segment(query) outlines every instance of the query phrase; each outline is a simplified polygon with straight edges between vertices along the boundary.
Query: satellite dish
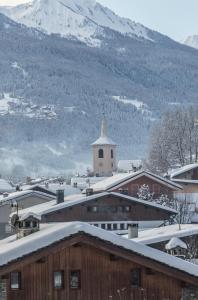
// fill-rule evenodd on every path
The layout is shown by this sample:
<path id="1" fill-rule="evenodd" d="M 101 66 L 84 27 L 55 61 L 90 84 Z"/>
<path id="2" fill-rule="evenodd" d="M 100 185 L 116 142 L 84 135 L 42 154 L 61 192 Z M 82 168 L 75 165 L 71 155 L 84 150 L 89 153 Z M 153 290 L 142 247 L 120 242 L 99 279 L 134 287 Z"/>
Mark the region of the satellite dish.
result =
<path id="1" fill-rule="evenodd" d="M 13 227 L 16 227 L 17 223 L 19 219 L 19 216 L 16 214 L 14 214 L 11 218 L 10 222 Z"/>

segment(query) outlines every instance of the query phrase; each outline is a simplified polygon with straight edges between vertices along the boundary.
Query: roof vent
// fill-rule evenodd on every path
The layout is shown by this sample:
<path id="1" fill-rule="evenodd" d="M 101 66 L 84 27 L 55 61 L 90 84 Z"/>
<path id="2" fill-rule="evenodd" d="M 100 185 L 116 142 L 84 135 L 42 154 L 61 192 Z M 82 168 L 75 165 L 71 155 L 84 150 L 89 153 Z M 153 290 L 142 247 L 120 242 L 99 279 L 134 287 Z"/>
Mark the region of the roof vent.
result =
<path id="1" fill-rule="evenodd" d="M 64 203 L 64 190 L 57 190 L 56 193 L 56 202 L 57 204 Z"/>

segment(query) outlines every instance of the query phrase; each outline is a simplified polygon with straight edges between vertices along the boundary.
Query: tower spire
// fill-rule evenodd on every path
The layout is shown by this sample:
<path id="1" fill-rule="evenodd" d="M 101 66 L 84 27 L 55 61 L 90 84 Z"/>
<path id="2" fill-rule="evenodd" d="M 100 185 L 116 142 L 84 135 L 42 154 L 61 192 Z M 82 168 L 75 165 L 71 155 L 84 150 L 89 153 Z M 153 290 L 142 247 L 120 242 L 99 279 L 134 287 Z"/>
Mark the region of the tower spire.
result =
<path id="1" fill-rule="evenodd" d="M 101 137 L 107 137 L 107 123 L 104 112 L 103 114 L 103 117 L 101 127 Z"/>

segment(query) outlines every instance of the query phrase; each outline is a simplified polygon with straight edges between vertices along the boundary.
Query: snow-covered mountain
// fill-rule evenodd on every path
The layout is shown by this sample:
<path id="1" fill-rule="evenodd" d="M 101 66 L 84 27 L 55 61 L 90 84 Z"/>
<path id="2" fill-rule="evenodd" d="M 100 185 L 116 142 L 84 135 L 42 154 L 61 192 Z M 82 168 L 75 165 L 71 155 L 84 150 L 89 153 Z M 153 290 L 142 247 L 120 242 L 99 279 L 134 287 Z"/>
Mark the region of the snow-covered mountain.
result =
<path id="1" fill-rule="evenodd" d="M 183 43 L 188 46 L 198 49 L 198 35 L 191 35 L 193 36 L 188 36 L 184 41 Z"/>
<path id="2" fill-rule="evenodd" d="M 128 19 L 120 17 L 114 13 L 114 12 L 98 3 L 93 0 L 35 0 L 27 4 L 19 5 L 15 7 L 1 7 L 0 11 L 15 21 L 24 25 L 38 29 L 48 34 L 60 34 L 61 36 L 75 38 L 84 42 L 90 45 L 100 45 L 100 41 L 96 38 L 98 34 L 103 34 L 103 27 L 107 27 L 126 35 L 139 37 L 150 40 L 149 35 L 149 30 L 143 26 Z"/>

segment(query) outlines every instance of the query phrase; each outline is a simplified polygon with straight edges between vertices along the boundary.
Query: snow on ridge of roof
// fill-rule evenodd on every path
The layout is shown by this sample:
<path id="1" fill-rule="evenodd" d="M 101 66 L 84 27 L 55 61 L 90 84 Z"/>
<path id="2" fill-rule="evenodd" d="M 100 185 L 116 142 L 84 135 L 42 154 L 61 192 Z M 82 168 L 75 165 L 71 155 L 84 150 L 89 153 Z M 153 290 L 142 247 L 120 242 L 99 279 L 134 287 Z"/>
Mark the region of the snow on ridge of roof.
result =
<path id="1" fill-rule="evenodd" d="M 94 191 L 99 191 L 110 190 L 110 189 L 120 185 L 124 183 L 125 184 L 126 184 L 128 180 L 134 179 L 134 180 L 141 176 L 146 176 L 150 177 L 155 178 L 155 180 L 162 182 L 167 185 L 177 187 L 175 188 L 182 189 L 182 186 L 179 185 L 169 180 L 157 175 L 147 171 L 141 170 L 140 171 L 129 173 L 119 173 L 112 176 L 91 186 L 91 189 L 92 187 Z"/>
<path id="2" fill-rule="evenodd" d="M 51 245 L 66 238 L 70 237 L 79 233 L 84 233 L 95 238 L 99 238 L 99 239 L 125 249 L 136 253 L 136 254 L 160 263 L 167 266 L 178 270 L 188 274 L 194 277 L 198 277 L 198 266 L 189 262 L 187 262 L 158 250 L 152 248 L 133 241 L 134 240 L 128 240 L 115 234 L 99 228 L 93 226 L 86 223 L 76 222 L 72 222 L 70 223 L 62 223 L 44 224 L 39 231 L 23 238 L 17 240 L 13 240 L 9 239 L 2 240 L 0 250 L 0 267 L 12 262 L 24 256 Z"/>
<path id="3" fill-rule="evenodd" d="M 93 144 L 92 142 L 93 147 L 95 145 L 109 145 L 116 146 L 116 143 L 111 139 L 106 136 L 100 136 Z"/>
<path id="4" fill-rule="evenodd" d="M 39 196 L 44 197 L 55 199 L 55 196 L 52 196 L 52 195 L 37 191 L 31 190 L 26 190 L 24 191 L 19 191 L 11 193 L 6 197 L 0 196 L 0 205 L 3 205 L 9 203 L 11 201 L 16 199 L 18 201 L 21 197 L 31 194 L 29 195 L 33 194 L 35 195 L 35 194 Z"/>
<path id="5" fill-rule="evenodd" d="M 171 238 L 171 240 L 165 245 L 165 249 L 168 250 L 175 249 L 173 248 L 179 247 L 185 249 L 187 249 L 187 247 L 186 243 L 185 243 L 180 239 L 176 237 L 175 237 Z"/>
<path id="6" fill-rule="evenodd" d="M 194 184 L 198 184 L 198 180 L 194 180 L 184 179 L 174 179 L 173 177 L 172 181 L 178 183 L 187 183 Z"/>
<path id="7" fill-rule="evenodd" d="M 174 170 L 171 172 L 170 173 L 171 178 L 175 177 L 176 176 L 186 172 L 195 169 L 193 168 L 198 168 L 198 163 L 194 163 L 192 164 L 186 165 L 175 170 Z"/>
<path id="8" fill-rule="evenodd" d="M 179 225 L 177 224 L 173 224 L 175 225 L 170 225 L 151 229 L 140 231 L 138 237 L 133 239 L 133 240 L 142 244 L 146 244 L 148 245 L 167 241 L 174 237 L 180 238 L 189 236 L 198 235 L 198 224 L 181 224 L 181 230 L 179 230 Z M 124 237 L 128 238 L 128 235 Z"/>
<path id="9" fill-rule="evenodd" d="M 41 216 L 30 211 L 31 212 L 29 212 L 25 214 L 20 215 L 19 218 L 20 221 L 23 221 L 29 218 L 30 217 L 32 217 L 39 220 L 40 222 L 41 220 Z"/>

